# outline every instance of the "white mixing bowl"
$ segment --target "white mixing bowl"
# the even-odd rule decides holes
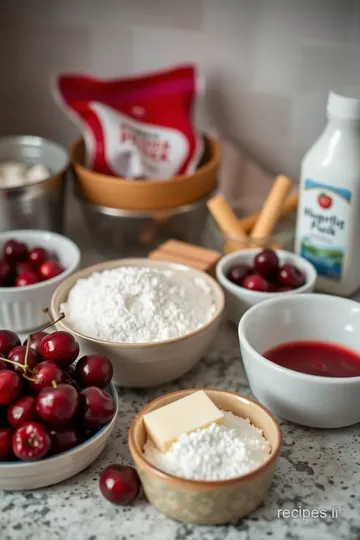
[[[238,329],[240,346],[245,369],[251,389],[256,398],[275,414],[287,420],[306,426],[321,428],[336,428],[354,424],[360,421],[360,377],[332,378],[305,374],[282,367],[264,358],[263,353],[273,347],[286,342],[306,340],[314,340],[339,344],[360,353],[360,304],[351,300],[321,294],[304,294],[302,295],[283,295],[254,306],[242,317]]]

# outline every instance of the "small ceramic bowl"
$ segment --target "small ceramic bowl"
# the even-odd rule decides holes
[[[306,281],[304,285],[296,289],[285,292],[263,292],[253,291],[236,285],[227,278],[227,273],[231,267],[237,264],[247,264],[251,265],[256,254],[261,250],[257,248],[238,251],[227,255],[221,258],[217,265],[216,272],[216,277],[224,289],[226,302],[226,313],[229,321],[237,325],[242,316],[248,309],[254,305],[269,299],[286,295],[295,295],[312,292],[314,288],[317,276],[314,266],[297,254],[281,250],[276,250],[281,265],[288,264],[292,264],[302,271],[306,277]]]
[[[109,261],[89,267],[74,274],[65,280],[54,293],[51,303],[51,310],[53,318],[59,318],[61,304],[66,302],[70,290],[78,279],[85,278],[96,272],[123,266],[131,266],[148,267],[178,272],[183,281],[201,278],[210,287],[213,299],[216,304],[216,311],[212,319],[200,328],[183,336],[163,341],[144,343],[133,343],[104,341],[81,334],[69,326],[65,318],[57,324],[57,328],[70,331],[77,339],[84,354],[105,354],[112,361],[114,372],[114,381],[121,386],[137,388],[153,387],[178,378],[190,370],[198,362],[210,345],[220,324],[224,308],[224,296],[222,290],[213,278],[206,274],[182,265],[165,262],[138,258],[140,259],[124,259]]]
[[[105,447],[115,426],[118,412],[118,398],[116,390],[112,382],[107,390],[111,393],[115,403],[116,411],[112,420],[101,428],[98,432],[87,440],[72,449],[57,455],[37,461],[29,462],[0,462],[0,490],[18,491],[23,490],[31,490],[50,486],[63,481],[77,474],[89,466],[98,457]]]
[[[285,342],[305,340],[313,340],[340,344],[360,353],[360,304],[351,300],[321,294],[304,294],[302,295],[282,295],[251,308],[242,318],[239,325],[239,341],[245,369],[251,389],[256,398],[278,416],[301,425],[319,428],[335,428],[347,426],[360,421],[360,377],[338,378],[321,377],[305,374],[282,367],[264,358],[263,353],[269,349]]]
[[[251,399],[229,391],[214,389],[204,389],[211,400],[220,408],[232,412],[236,415],[249,418],[254,425],[262,430],[264,436],[271,444],[271,453],[265,463],[253,471],[240,477],[221,481],[196,481],[178,478],[161,471],[148,462],[144,457],[143,450],[146,438],[143,416],[147,413],[199,390],[192,389],[179,391],[165,395],[153,401],[141,410],[136,416],[131,425],[129,433],[129,447],[143,486],[147,498],[159,511],[172,518],[181,522],[208,525],[214,525],[226,523],[243,517],[257,508],[264,498],[272,480],[281,448],[282,437],[279,425],[273,416],[263,407]]]
[[[0,233],[0,254],[6,241],[12,239],[26,243],[30,248],[39,246],[57,254],[59,261],[66,270],[54,278],[36,284],[23,287],[0,287],[0,327],[10,329],[16,332],[26,332],[36,329],[49,322],[42,309],[49,307],[52,295],[61,282],[78,269],[80,261],[80,252],[76,244],[66,237],[53,232],[37,230],[18,230]]]

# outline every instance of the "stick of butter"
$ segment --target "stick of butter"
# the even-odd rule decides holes
[[[144,415],[144,422],[147,433],[158,449],[162,452],[166,452],[179,436],[199,429],[208,427],[211,423],[222,423],[224,420],[224,415],[209,398],[205,392],[201,390],[171,403]]]

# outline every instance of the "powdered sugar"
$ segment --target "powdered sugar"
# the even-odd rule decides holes
[[[224,411],[224,424],[211,424],[207,429],[200,429],[194,432],[182,435],[172,446],[169,451],[162,454],[148,438],[144,448],[144,455],[155,467],[174,476],[187,479],[211,481],[228,479],[243,475],[258,467],[268,459],[271,448],[269,442],[262,436],[262,431],[251,424],[249,418],[245,419],[234,415],[230,412]]]
[[[182,336],[201,327],[213,317],[216,307],[211,289],[204,279],[198,278],[193,279],[181,272],[162,270],[154,268],[129,266],[94,273],[88,278],[78,280],[70,292],[66,303],[61,306],[69,325],[75,330],[88,336],[113,342],[124,342],[137,343],[161,341]]]

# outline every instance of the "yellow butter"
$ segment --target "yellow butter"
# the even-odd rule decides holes
[[[209,398],[205,392],[201,390],[153,411],[143,416],[146,432],[156,446],[162,452],[166,452],[179,436],[183,434],[207,427],[213,423],[222,423],[224,420],[224,415]]]

